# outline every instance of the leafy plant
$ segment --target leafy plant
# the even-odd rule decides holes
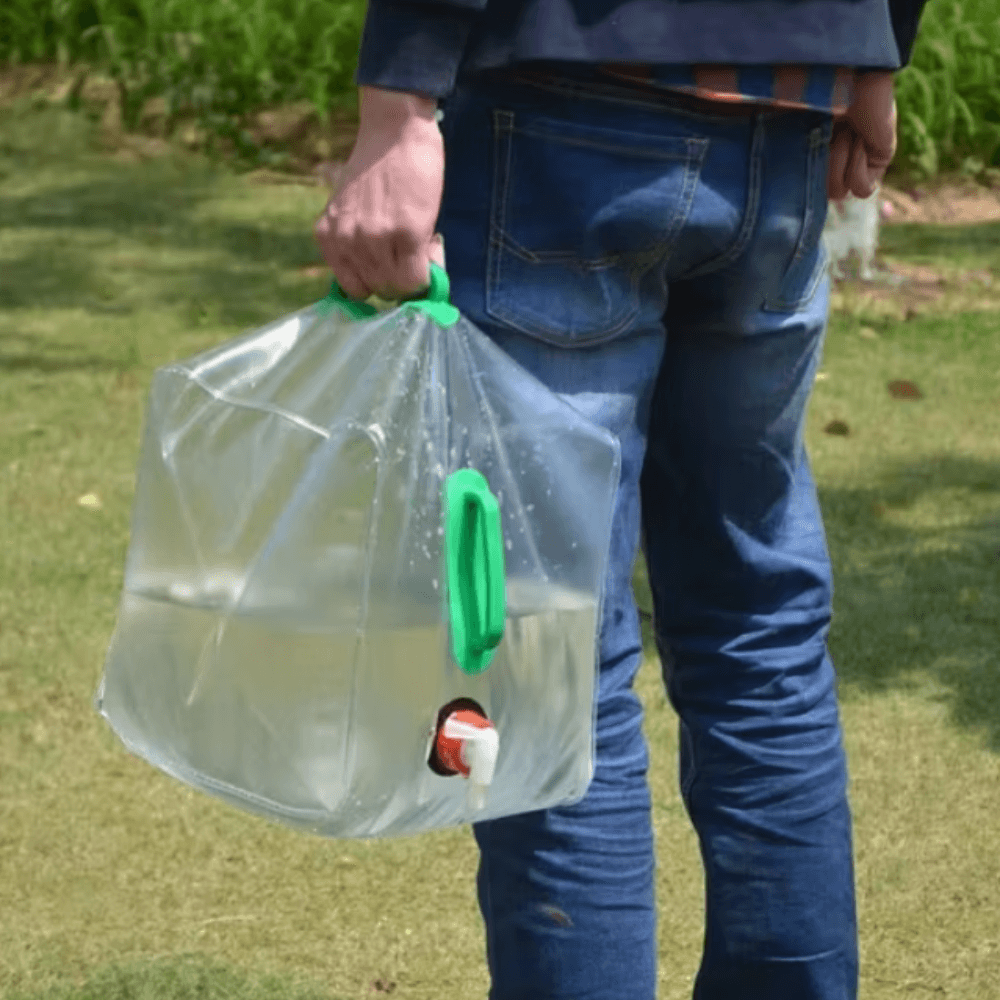
[[[895,87],[899,119],[898,165],[926,179],[935,175],[945,166],[964,166],[967,172],[976,173],[990,165],[1000,165],[1000,11],[995,0],[936,0],[925,7],[911,63],[897,75]]]
[[[333,108],[348,108],[355,100],[353,76],[365,13],[365,0],[1,0],[0,5],[0,63],[36,62],[85,63],[112,75],[118,83],[125,127],[134,128],[148,98],[165,96],[171,121],[190,115],[214,136],[227,138],[236,152],[255,152],[240,122],[248,113],[271,104],[309,100],[323,119]],[[975,175],[1000,164],[1000,11],[995,0],[933,0],[925,7],[910,66],[898,73],[899,145],[894,170],[926,179],[951,166]]]
[[[120,86],[124,124],[135,128],[144,103],[152,96],[165,96],[170,117],[191,113],[215,132],[238,137],[240,117],[260,107],[281,102],[309,100],[323,118],[333,106],[343,106],[353,95],[353,75],[364,17],[364,3],[355,0],[73,0],[5,0],[0,9],[0,61],[16,62],[56,60],[63,63],[88,62],[110,74]]]

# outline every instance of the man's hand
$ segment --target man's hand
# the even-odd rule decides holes
[[[853,102],[845,114],[835,119],[831,142],[827,186],[828,197],[839,202],[850,193],[861,199],[871,196],[897,151],[897,114],[893,91],[893,71],[879,71],[862,74],[858,78]]]
[[[417,294],[428,287],[430,260],[444,266],[443,248],[434,233],[443,192],[444,172],[444,141],[435,118],[436,101],[421,95],[364,87],[360,89],[359,129],[355,144],[341,176],[341,188],[333,194],[313,230],[323,255],[343,291],[354,300],[364,300],[373,295],[393,302]]]

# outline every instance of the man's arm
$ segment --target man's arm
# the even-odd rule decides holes
[[[443,139],[436,121],[437,101],[451,93],[472,27],[488,0],[369,0],[355,78],[359,91],[359,127],[355,145],[342,174],[341,188],[333,194],[315,226],[316,240],[341,287],[350,297],[363,301],[372,295],[393,302],[427,287],[430,260],[444,266],[443,248],[434,233],[443,189],[444,163]]]
[[[342,173],[342,187],[332,195],[314,230],[320,249],[345,294],[361,302],[373,295],[385,301],[397,301],[428,287],[430,260],[444,266],[443,249],[434,234],[443,191],[444,171],[444,142],[436,120],[436,99],[424,95],[364,86],[359,90],[359,127],[356,142]]]

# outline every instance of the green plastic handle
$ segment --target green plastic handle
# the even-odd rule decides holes
[[[450,303],[450,282],[445,270],[432,260],[430,265],[429,288],[399,303],[399,308],[422,311],[442,327],[449,327],[455,324],[459,318],[459,310]],[[364,320],[376,315],[380,310],[366,301],[351,299],[343,291],[335,279],[330,291],[318,306],[323,313],[336,308],[353,320]]]
[[[444,485],[447,594],[453,652],[456,663],[466,674],[478,674],[487,668],[503,636],[506,617],[506,595],[504,553],[499,505],[482,474],[473,469],[461,469],[449,476]]]

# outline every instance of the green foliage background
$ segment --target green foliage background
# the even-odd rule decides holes
[[[134,126],[144,102],[151,96],[166,96],[170,114],[194,112],[216,134],[238,134],[240,118],[257,108],[283,102],[309,100],[323,117],[334,107],[350,107],[356,98],[353,78],[366,7],[363,0],[4,0],[0,7],[0,63],[51,62],[92,65],[112,74],[121,89],[124,121]],[[949,167],[974,175],[991,166],[1000,166],[1000,7],[995,0],[931,0],[925,9],[911,64],[896,78],[901,132],[896,169],[929,178]]]
[[[237,126],[240,117],[258,108],[284,102],[310,100],[323,117],[333,108],[354,103],[353,77],[365,14],[365,3],[334,0],[4,0],[0,7],[0,63],[51,62],[94,67],[110,74],[120,86],[124,123],[134,126],[144,103],[151,96],[165,96],[169,115],[193,111],[210,128],[225,135]]]

